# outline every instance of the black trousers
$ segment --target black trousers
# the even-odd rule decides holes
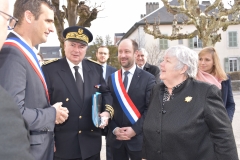
[[[54,160],[100,160],[100,154],[101,153],[97,154],[86,159],[79,158],[75,159],[65,159],[59,158],[54,156]]]
[[[141,151],[130,151],[128,148],[126,141],[123,141],[123,143],[121,147],[117,149],[112,147],[111,146],[111,150],[113,155],[113,160],[129,160],[129,157],[132,160],[142,160],[141,153]]]

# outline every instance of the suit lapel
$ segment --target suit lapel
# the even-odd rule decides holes
[[[79,93],[77,89],[76,83],[69,66],[67,62],[66,58],[65,58],[61,60],[62,65],[60,66],[62,66],[60,70],[58,72],[59,75],[63,81],[65,85],[76,102],[80,107],[81,105],[81,99]]]
[[[144,66],[143,70],[144,70],[148,71],[150,67],[150,66],[147,62]]]
[[[136,85],[140,79],[141,78],[141,74],[142,70],[137,67],[136,68],[136,69],[132,78],[128,92],[129,95],[134,95],[134,90]]]
[[[106,67],[106,74],[105,78],[106,76],[105,81],[107,81],[107,79],[110,75],[110,69],[108,65]]]
[[[87,63],[86,64],[86,60],[83,60],[82,63],[83,70],[84,84],[84,96],[83,96],[85,100],[85,95],[89,95],[90,94],[89,91],[91,89],[87,88],[91,86],[91,77],[89,76],[93,75],[89,72],[91,72],[91,70]],[[94,87],[93,85],[92,87]],[[84,103],[84,99],[83,102]],[[82,105],[84,106],[86,105]]]

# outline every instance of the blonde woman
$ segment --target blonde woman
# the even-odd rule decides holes
[[[221,67],[219,58],[217,53],[214,47],[204,47],[199,53],[199,61],[198,66],[199,70],[197,75],[197,79],[201,81],[207,82],[213,84],[214,84],[221,90],[222,94],[222,99],[224,103],[224,105],[227,111],[230,121],[232,121],[235,110],[235,103],[233,97],[231,85],[231,81],[230,79]]]

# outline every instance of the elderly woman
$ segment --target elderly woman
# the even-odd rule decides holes
[[[238,160],[237,151],[231,124],[221,99],[221,92],[216,86],[201,82],[194,79],[197,73],[198,57],[197,53],[184,46],[175,46],[166,50],[163,61],[160,65],[161,73],[160,77],[163,82],[155,86],[152,91],[152,95],[146,117],[144,122],[143,129],[144,140],[143,145],[143,158],[150,160]]]
[[[230,79],[224,71],[220,64],[220,61],[218,55],[216,51],[213,47],[205,47],[199,52],[198,57],[199,55],[198,70],[199,68],[198,73],[196,78],[201,81],[207,82],[211,84],[215,84],[220,90],[221,88],[223,102],[228,114],[230,121],[232,121],[235,110],[235,103],[233,97],[231,85],[231,81]]]

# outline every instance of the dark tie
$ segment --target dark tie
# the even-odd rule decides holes
[[[81,98],[83,101],[83,93],[84,95],[83,91],[84,93],[83,86],[83,81],[81,76],[79,72],[78,73],[79,66],[75,66],[73,67],[75,70],[75,76],[77,88],[79,92]]]
[[[130,72],[129,71],[125,71],[124,74],[125,75],[123,83],[125,88],[126,89],[127,89],[128,79],[128,75]]]

